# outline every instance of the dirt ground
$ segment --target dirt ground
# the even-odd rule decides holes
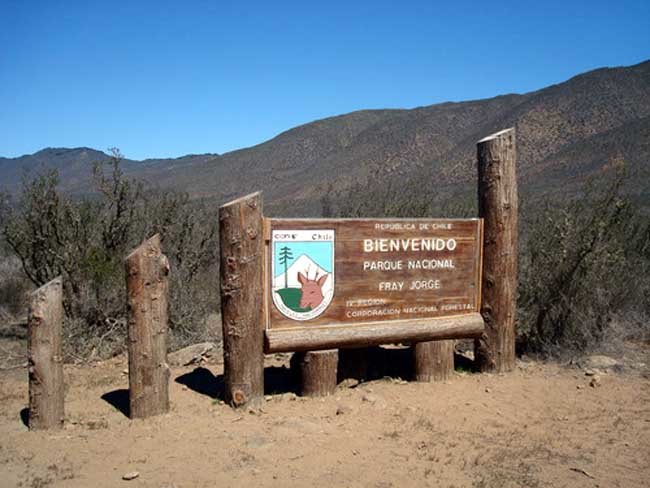
[[[445,487],[650,487],[650,372],[644,362],[636,363],[639,368],[601,375],[601,387],[589,387],[591,378],[575,366],[519,361],[514,372],[503,375],[476,374],[458,371],[450,381],[438,383],[415,383],[388,378],[362,383],[355,387],[340,386],[335,395],[321,399],[296,398],[286,356],[267,357],[267,394],[263,410],[251,412],[234,411],[218,399],[222,368],[218,362],[173,369],[171,380],[171,413],[147,420],[130,421],[123,413],[128,403],[125,357],[83,366],[66,366],[66,425],[59,432],[29,432],[24,424],[28,395],[26,370],[20,367],[0,372],[0,487],[124,487],[283,486],[378,487],[428,486]],[[123,481],[124,474],[138,472],[137,479]],[[647,359],[647,346],[638,345]]]

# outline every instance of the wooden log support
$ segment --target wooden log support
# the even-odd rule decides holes
[[[337,380],[338,350],[334,350],[312,351],[297,353],[301,379],[301,395],[306,396],[316,397],[332,395],[336,388]]]
[[[170,372],[167,362],[168,304],[168,285],[169,265],[166,257],[161,250],[160,236],[156,234],[130,253],[125,260],[127,289],[128,323],[129,400],[130,418],[144,418],[164,413],[169,411],[169,380]]]
[[[260,193],[254,193],[231,202],[221,207],[219,213],[221,261],[221,300],[224,347],[224,373],[226,401],[233,407],[261,405],[264,390],[263,367],[264,354],[263,347],[264,302],[263,297],[264,242],[262,216],[262,198]]]
[[[270,353],[281,352],[320,350],[338,348],[360,348],[374,345],[391,344],[406,342],[422,342],[441,339],[478,338],[484,331],[484,323],[479,313],[470,313],[453,317],[385,322],[373,322],[361,324],[352,328],[346,328],[338,326],[324,326],[318,328],[318,335],[311,329],[271,329],[266,331],[265,342],[266,351]]]
[[[517,280],[518,219],[518,200],[516,172],[516,145],[515,130],[511,128],[498,132],[483,139],[477,143],[479,217],[484,218],[484,244],[481,312],[486,324],[485,333],[475,341],[475,355],[477,367],[481,371],[505,372],[513,369],[515,362],[515,323]]]
[[[451,340],[421,342],[413,345],[414,374],[415,380],[420,382],[443,381],[447,380],[451,377],[454,370],[454,349],[455,341]]]
[[[62,278],[58,277],[38,289],[32,294],[28,318],[28,336],[29,408],[29,430],[61,429],[64,422],[64,385],[62,347],[62,327],[63,317],[62,294]]]

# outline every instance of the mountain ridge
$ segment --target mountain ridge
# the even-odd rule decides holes
[[[650,60],[629,67],[601,68],[576,75],[565,81],[525,94],[507,94],[485,99],[443,103],[406,109],[361,110],[317,120],[288,129],[269,140],[253,146],[221,154],[194,154],[171,158],[151,158],[140,161],[124,160],[124,172],[159,187],[186,191],[196,198],[210,198],[221,202],[252,191],[264,190],[266,202],[317,212],[315,202],[331,187],[343,190],[359,182],[376,185],[389,180],[397,184],[408,179],[435,179],[437,188],[444,192],[452,188],[470,188],[475,180],[475,141],[506,127],[515,127],[517,131],[518,167],[521,183],[542,189],[565,179],[569,182],[597,174],[614,159],[623,157],[634,169],[647,167],[650,150],[647,139],[650,128]],[[72,194],[86,194],[91,188],[90,161],[108,159],[108,154],[89,148],[46,148],[33,154],[14,158],[0,158],[0,190],[16,192],[23,171],[34,171],[43,166],[59,169],[62,189]]]

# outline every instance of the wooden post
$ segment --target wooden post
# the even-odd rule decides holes
[[[29,420],[28,424],[30,430],[48,429],[61,429],[64,421],[64,385],[62,347],[62,325],[63,317],[62,294],[62,278],[58,277],[38,289],[32,294],[28,317],[29,391]]]
[[[515,325],[517,277],[518,223],[518,204],[516,170],[516,147],[515,130],[511,128],[498,132],[483,139],[477,143],[479,216],[484,219],[484,244],[481,312],[486,325],[485,333],[475,341],[475,358],[478,369],[484,371],[506,372],[513,369],[515,361]]]
[[[312,351],[300,353],[295,353],[300,356],[297,361],[300,367],[301,383],[301,394],[304,396],[310,396],[314,397],[331,395],[336,390],[337,379],[338,350],[334,350]]]
[[[130,418],[144,418],[164,413],[169,411],[169,401],[168,386],[170,373],[167,361],[168,297],[168,285],[169,265],[167,259],[161,250],[160,237],[156,234],[130,253],[125,260],[127,288],[128,322],[129,397],[130,409]]]
[[[219,212],[221,263],[221,300],[224,347],[224,373],[226,401],[233,407],[256,406],[262,402],[264,389],[263,368],[264,356],[263,347],[264,341],[263,332],[264,309],[263,290],[264,242],[262,216],[262,198],[260,193],[254,193],[231,202],[221,207]]]
[[[451,377],[454,370],[454,340],[444,340],[440,341],[434,341],[417,343],[413,346],[414,372],[415,380],[420,382],[441,381],[447,380]]]

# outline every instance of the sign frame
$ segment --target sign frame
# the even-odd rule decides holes
[[[441,339],[468,338],[480,336],[484,329],[484,323],[480,314],[483,259],[483,219],[408,218],[402,219],[383,218],[337,219],[319,218],[309,219],[263,218],[264,248],[264,279],[263,294],[265,345],[266,352],[313,350],[343,347],[356,347],[401,342],[418,342]],[[289,326],[272,326],[272,308],[274,307],[272,295],[272,261],[271,236],[274,229],[290,226],[292,230],[332,229],[332,224],[340,225],[351,224],[415,224],[434,223],[476,223],[476,231],[473,268],[474,299],[472,308],[466,311],[446,313],[432,316],[378,320],[346,321],[337,321],[329,322],[324,318],[317,324],[307,322]],[[334,290],[334,300],[338,293]]]

